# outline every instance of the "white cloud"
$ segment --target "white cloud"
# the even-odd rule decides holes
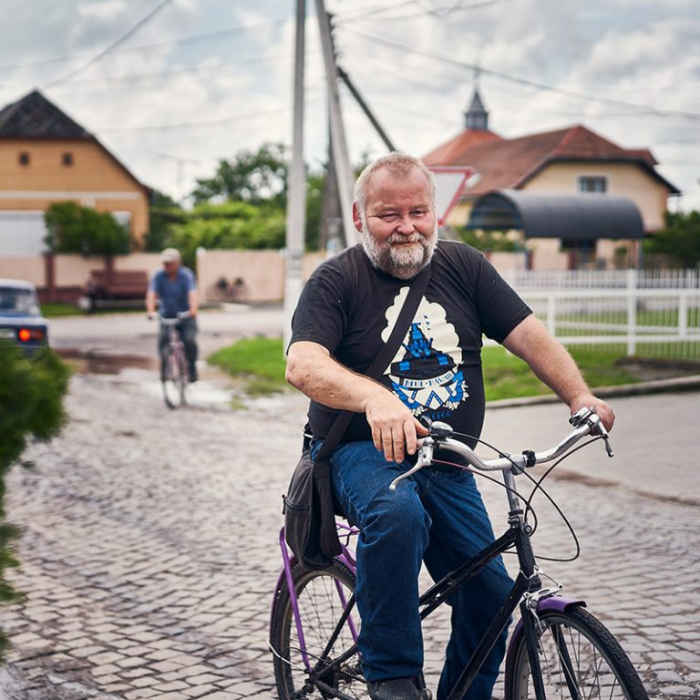
[[[461,130],[473,80],[472,71],[420,55],[425,51],[569,90],[672,110],[699,112],[700,57],[698,53],[700,0],[674,0],[661,5],[645,0],[594,0],[582,8],[573,0],[505,0],[479,9],[455,11],[440,18],[427,12],[418,17],[390,20],[385,17],[420,14],[420,2],[360,21],[362,8],[398,5],[394,0],[327,0],[329,10],[336,14],[338,56],[398,147],[422,155]],[[190,159],[183,163],[186,190],[192,189],[195,177],[210,176],[218,160],[266,141],[290,140],[294,31],[293,4],[283,0],[208,0],[175,0],[120,49],[247,25],[252,29],[200,41],[171,43],[134,51],[116,51],[69,81],[48,90],[46,95],[91,130],[148,184],[179,195],[177,166],[162,153]],[[643,114],[631,107],[609,105],[519,85],[484,73],[481,78],[482,94],[491,112],[491,128],[508,137],[582,123],[624,146],[647,146],[662,160],[662,173],[690,194],[685,200],[700,208],[699,120]],[[0,73],[0,106],[77,67],[115,40],[155,5],[114,0],[88,2],[77,0],[5,0],[0,35],[0,65],[26,64]],[[324,78],[316,16],[307,18],[307,87],[306,156],[312,163],[326,159],[327,122]],[[364,150],[379,154],[385,149],[360,110],[342,90],[352,159],[358,160]],[[141,127],[229,120],[219,125],[145,131]],[[73,62],[27,65],[32,60],[79,54]],[[357,31],[400,42],[400,51],[358,35]],[[450,4],[431,0],[431,8]],[[117,77],[156,74],[122,80]]]

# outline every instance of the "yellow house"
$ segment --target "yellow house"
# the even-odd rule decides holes
[[[141,241],[148,229],[149,190],[92,135],[37,91],[33,92],[0,110],[0,256],[25,256],[39,254],[45,250],[44,237],[46,233],[43,217],[44,210],[53,202],[71,201],[113,214],[117,220],[129,227],[134,240]]]
[[[512,139],[503,138],[488,129],[488,115],[477,89],[466,115],[466,129],[425,156],[422,160],[429,166],[470,165],[479,175],[449,216],[447,223],[461,227],[467,223],[473,203],[480,195],[499,190],[523,190],[541,193],[566,194],[585,192],[606,193],[629,198],[640,210],[645,232],[651,233],[663,227],[668,196],[680,194],[679,190],[661,176],[655,169],[657,162],[648,149],[624,149],[581,125]],[[543,239],[526,239],[530,266],[542,269],[556,269],[635,264],[639,241]]]

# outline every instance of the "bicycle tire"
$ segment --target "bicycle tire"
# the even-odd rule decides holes
[[[166,406],[171,409],[178,409],[185,401],[185,392],[186,380],[184,358],[181,353],[175,353],[170,345],[163,350],[162,359],[162,373],[161,380],[163,392],[163,396]]]
[[[318,660],[329,640],[343,609],[336,587],[336,583],[342,586],[347,601],[355,588],[355,575],[345,566],[336,560],[331,568],[319,571],[304,570],[298,565],[294,566],[292,573],[302,620],[307,652],[312,663]],[[300,649],[288,588],[285,581],[276,595],[271,616],[270,639],[277,690],[280,700],[298,700],[336,697],[309,680]],[[329,686],[356,700],[369,700],[367,686],[361,672],[359,655],[355,654],[338,669],[321,680]],[[354,640],[347,621],[328,656],[329,662],[351,647]],[[353,622],[359,632],[359,615],[352,614]]]
[[[604,625],[584,609],[576,606],[563,612],[545,611],[538,614],[543,627],[538,633],[537,643],[546,697],[555,700],[570,700],[574,698],[593,700],[648,700],[648,696],[634,667],[617,640]],[[526,644],[525,635],[521,634],[514,646],[508,652],[505,674],[505,700],[534,700],[535,696]],[[567,664],[567,655],[571,662]]]

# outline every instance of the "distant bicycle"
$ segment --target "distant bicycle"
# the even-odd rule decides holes
[[[190,316],[189,312],[184,312],[173,318],[166,318],[160,315],[158,317],[161,325],[168,328],[168,343],[164,346],[161,357],[161,380],[164,400],[169,409],[176,409],[186,404],[186,390],[189,379],[188,378],[187,363],[184,344],[177,330],[177,326],[184,320]]]

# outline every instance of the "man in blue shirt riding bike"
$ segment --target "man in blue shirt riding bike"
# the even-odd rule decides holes
[[[177,326],[177,330],[183,342],[188,365],[189,379],[192,383],[197,380],[196,362],[198,351],[196,340],[197,328],[196,319],[199,303],[195,277],[192,271],[183,265],[179,251],[174,248],[166,248],[160,255],[164,267],[152,276],[146,298],[147,317],[152,318],[156,311],[156,303],[160,301],[160,314],[165,318],[175,318],[180,314],[189,313]],[[159,356],[163,358],[163,352],[168,343],[168,328],[161,325],[158,342]],[[161,375],[164,369],[161,362]]]
[[[352,215],[362,243],[323,263],[306,283],[294,316],[286,379],[310,398],[309,423],[313,435],[312,454],[316,455],[340,409],[357,413],[330,461],[333,491],[345,515],[362,530],[358,541],[356,599],[362,622],[358,643],[371,700],[420,700],[425,697],[418,686],[424,660],[418,601],[418,575],[423,561],[435,581],[494,541],[493,530],[471,473],[450,467],[425,469],[406,482],[407,487],[391,492],[388,485],[414,461],[418,439],[428,433],[418,418],[447,421],[473,447],[482,429],[485,404],[480,352],[484,333],[527,362],[538,377],[556,392],[573,413],[583,407],[594,407],[609,430],[615,418],[610,406],[593,395],[571,357],[481,254],[464,244],[437,240],[434,187],[431,174],[419,160],[396,152],[370,163],[356,183]],[[436,700],[445,700],[512,584],[499,557],[455,593],[452,600],[452,631]],[[401,348],[378,381],[363,376],[395,325],[413,277],[430,264],[430,280]],[[505,630],[466,696],[467,700],[490,700],[505,648]]]

